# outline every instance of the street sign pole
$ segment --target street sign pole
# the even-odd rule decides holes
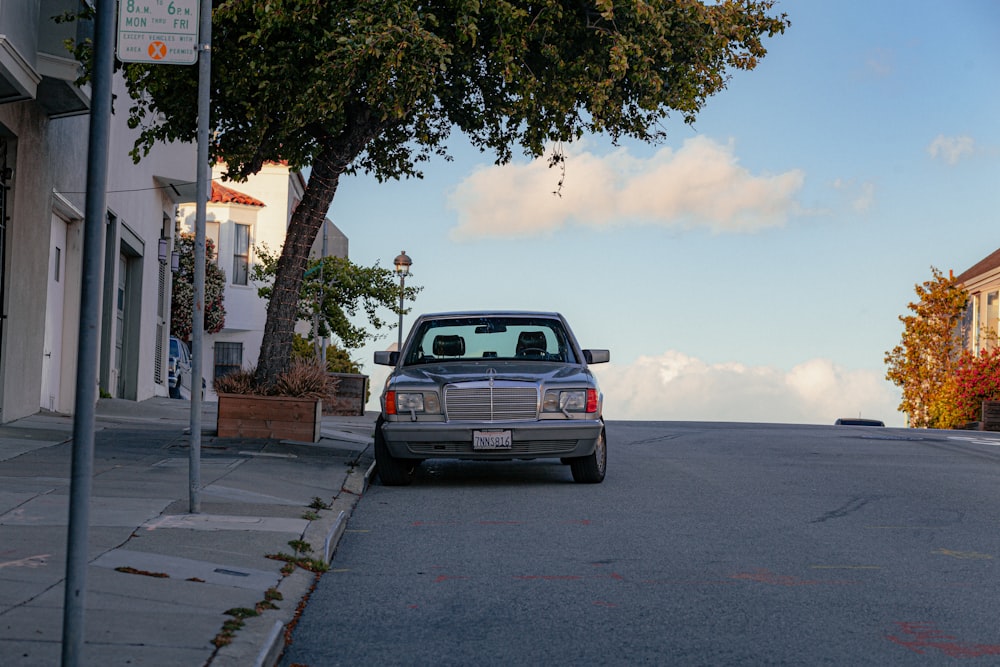
[[[211,30],[211,0],[202,0],[201,11],[201,37],[199,45],[199,69],[198,90],[197,167],[195,241],[194,294],[192,337],[192,371],[189,468],[189,510],[191,514],[200,513],[200,484],[201,420],[203,396],[202,382],[203,374],[203,350],[207,204],[211,173],[208,153],[210,122]]]
[[[191,64],[195,61],[198,24],[194,19],[199,0],[119,0],[117,50],[115,46],[115,0],[96,0],[94,7],[94,31],[91,79],[92,92],[89,124],[83,259],[78,341],[66,563],[61,646],[62,667],[75,667],[85,662],[83,657],[90,494],[92,486],[100,326],[100,306],[103,269],[101,260],[107,211],[107,186],[115,54],[123,62]],[[201,15],[210,27],[212,0],[203,0]],[[204,285],[204,221],[201,217],[202,258],[202,294]],[[199,123],[208,119],[208,113],[199,110]],[[210,29],[206,34],[206,43],[210,43]]]
[[[114,12],[113,0],[99,0],[95,6],[91,110],[89,124],[82,281],[78,341],[72,454],[61,653],[61,665],[71,667],[83,663],[84,629],[90,493],[92,486],[100,315],[100,299],[102,276],[101,256],[107,211],[106,207],[111,109],[112,104]]]
[[[154,64],[192,64],[199,62],[198,99],[196,213],[195,230],[192,323],[192,370],[189,473],[189,513],[200,513],[200,489],[201,417],[204,394],[202,387],[205,274],[206,207],[209,181],[211,176],[208,153],[210,102],[211,0],[119,0],[117,56],[121,61]]]

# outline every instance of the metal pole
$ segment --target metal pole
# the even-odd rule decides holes
[[[102,253],[107,214],[108,149],[112,104],[115,4],[114,0],[97,0],[94,24],[94,42],[91,105],[89,127],[84,238],[77,362],[67,545],[66,580],[64,594],[61,664],[65,667],[74,667],[83,661],[85,601],[88,546],[89,505],[92,484],[95,416],[97,399],[98,355],[101,314]]]
[[[198,102],[196,211],[194,255],[194,301],[192,311],[192,371],[189,470],[189,511],[193,514],[200,513],[200,466],[203,390],[203,351],[205,302],[206,212],[211,174],[209,155],[211,49],[212,0],[202,0],[200,6]]]
[[[399,325],[397,349],[399,356],[402,352],[403,332],[403,318],[404,296],[405,274],[401,272],[400,275],[400,294],[399,317]]]
[[[403,331],[403,318],[405,285],[405,277],[409,275],[409,269],[412,264],[411,259],[403,249],[400,254],[394,259],[395,270],[399,274],[400,280],[399,322],[397,350],[398,354],[402,355]]]

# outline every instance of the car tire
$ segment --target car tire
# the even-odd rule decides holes
[[[383,421],[381,417],[376,421],[374,439],[374,452],[377,472],[383,485],[390,486],[405,486],[412,483],[418,462],[413,460],[395,458],[390,453],[382,432]]]
[[[584,457],[574,458],[569,461],[574,482],[594,484],[600,483],[604,480],[606,472],[606,443],[605,432],[603,427],[592,455]]]
[[[179,386],[169,387],[169,397],[173,399],[179,399],[180,397]]]

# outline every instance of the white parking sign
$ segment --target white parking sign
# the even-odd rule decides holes
[[[199,0],[119,0],[117,44],[117,58],[124,62],[138,62],[168,64],[192,64],[196,62],[199,24]]]

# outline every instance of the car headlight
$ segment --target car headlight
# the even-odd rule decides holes
[[[396,403],[398,412],[424,412],[424,395],[421,393],[400,393],[396,393]]]
[[[440,404],[437,393],[433,392],[386,392],[387,414],[428,413],[440,413]]]
[[[578,390],[555,391],[555,390],[546,391],[543,402],[543,412],[578,413],[595,413],[598,409],[598,398],[596,389],[582,389]]]

